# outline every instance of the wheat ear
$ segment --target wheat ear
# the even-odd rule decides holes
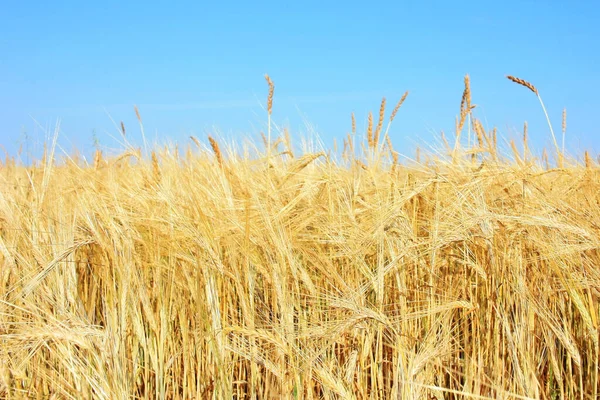
[[[268,84],[269,88],[267,103],[268,119],[268,130],[267,145],[268,143],[267,150],[267,154],[268,162],[270,162],[271,142],[271,119],[272,109],[274,90],[274,85],[271,79],[268,74],[265,74],[265,78]]]
[[[145,136],[145,133],[143,125],[141,116],[138,108],[137,105],[134,105],[134,109],[136,116],[137,119],[140,125],[140,128],[144,145],[144,147],[146,155],[147,155],[148,151],[148,148]]]
[[[588,170],[592,168],[593,162],[588,151],[585,151],[585,165]]]
[[[538,90],[534,85],[529,82],[519,78],[510,75],[506,75],[507,79],[522,86],[527,88],[537,95],[537,97],[540,102],[542,109],[546,117],[551,133],[557,154],[560,159],[561,153],[554,132],[553,128],[551,123],[546,109]]]
[[[382,128],[385,111],[386,101],[385,96],[382,100],[380,107],[378,124],[375,131],[374,140],[374,145],[377,146],[379,142],[381,130]]]
[[[190,138],[196,145],[199,149],[202,147],[200,141],[194,136],[190,136]]]
[[[396,105],[392,111],[388,124],[385,131],[384,136],[387,137],[389,132],[390,127],[400,108],[406,99],[409,93],[410,92],[406,91]]]
[[[563,109],[562,118],[562,152],[564,155],[565,151],[565,140],[567,125],[567,113],[566,108]]]
[[[372,149],[373,147],[374,149],[373,127],[373,116],[371,112],[369,112],[368,119],[367,135],[368,147]]]
[[[214,138],[208,135],[208,139],[210,144],[217,159],[219,166],[221,166],[222,168],[223,163],[223,159],[221,151],[218,144]]]

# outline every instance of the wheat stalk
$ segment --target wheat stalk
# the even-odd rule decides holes
[[[547,122],[549,126],[555,148],[560,160],[561,152],[556,139],[553,128],[551,123],[546,109],[538,90],[534,85],[527,81],[510,75],[505,76],[511,81],[529,89],[534,93],[535,93],[541,105],[543,111],[546,117]]]
[[[527,160],[527,155],[529,151],[528,144],[528,126],[527,122],[524,122],[523,135],[523,142],[524,158],[526,162]]]
[[[223,166],[223,159],[221,151],[217,142],[212,136],[207,136],[213,151],[217,159],[219,166]]]
[[[474,129],[477,135],[478,147],[483,148],[484,146],[484,142],[485,132],[482,126],[479,122],[478,120],[474,119],[473,123]]]
[[[406,99],[409,93],[410,92],[406,91],[396,105],[392,111],[384,136],[388,136],[389,131],[390,127],[398,112],[400,108]]]
[[[370,149],[374,148],[373,128],[373,117],[372,112],[369,112],[368,119],[367,136],[368,146]]]
[[[562,152],[564,155],[565,151],[565,140],[567,125],[567,112],[566,108],[563,109],[562,118]]]
[[[511,140],[510,143],[511,148],[513,152],[515,159],[518,165],[522,166],[522,161],[515,143],[514,140]]]
[[[398,152],[394,151],[392,151],[392,158],[393,162],[392,167],[392,172],[394,172],[398,166],[399,160]]]
[[[136,116],[137,119],[139,123],[143,141],[146,156],[148,152],[148,148],[145,136],[145,133],[143,124],[141,116],[138,108],[137,105],[134,105],[134,109]]]
[[[155,182],[159,182],[161,174],[160,173],[160,169],[157,155],[155,151],[152,151],[151,155],[152,165],[153,177]]]
[[[376,147],[379,142],[379,137],[381,132],[385,111],[386,100],[385,97],[382,100],[380,107],[378,124],[375,131],[374,140],[374,144]]]
[[[588,170],[592,168],[593,164],[593,162],[590,155],[588,151],[585,151],[585,165]]]
[[[354,112],[352,112],[351,115],[351,124],[352,134],[355,135],[356,133],[356,122]]]
[[[354,154],[354,145],[353,136],[352,136],[349,134],[348,133],[347,138],[349,148],[349,152],[352,154]]]
[[[445,147],[447,152],[450,153],[450,147],[448,142],[445,136],[444,130],[443,132],[442,130],[440,135]]]
[[[284,136],[285,144],[291,158],[294,158],[293,148],[291,138],[289,131],[288,127],[284,128]]]
[[[393,146],[391,140],[389,136],[386,137],[386,142],[388,147],[391,153],[392,151],[393,153]]]
[[[265,78],[268,84],[269,88],[267,103],[267,110],[269,115],[273,114],[272,113],[273,98],[274,92],[274,85],[271,79],[268,74],[265,74]]]
[[[94,169],[96,169],[97,170],[99,168],[102,161],[102,151],[98,149],[95,151],[94,164]]]
[[[268,97],[267,102],[268,120],[268,124],[267,151],[267,159],[270,163],[271,148],[270,143],[271,145],[271,118],[273,101],[274,89],[274,85],[271,79],[268,74],[265,74],[265,78],[269,87]]]
[[[493,153],[495,159],[497,155],[497,129],[495,126],[493,129],[492,135]]]
[[[410,92],[406,91],[396,105],[392,112],[390,116],[390,123],[394,120],[400,108],[406,99],[409,93]]]
[[[200,141],[194,136],[190,136],[190,138],[196,145],[199,149],[202,147]]]
[[[469,120],[468,129],[468,146],[471,147],[471,134],[470,119],[471,111],[475,106],[471,106],[471,99],[470,78],[468,74],[464,77],[464,88],[461,100],[460,113],[460,120],[458,124],[456,133],[457,137],[457,144],[455,144],[455,151],[457,145],[460,138],[460,134],[468,117]]]

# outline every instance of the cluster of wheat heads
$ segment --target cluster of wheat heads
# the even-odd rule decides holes
[[[567,160],[557,169],[514,147],[514,158],[499,153],[495,130],[486,131],[473,113],[467,78],[457,127],[472,129],[477,139],[470,148],[461,146],[459,129],[453,146],[446,141],[447,157],[422,152],[423,161],[401,164],[381,126],[386,102],[382,103],[379,122],[360,142],[355,122],[344,146],[345,162],[336,163],[326,153],[294,153],[287,131],[279,138],[265,137],[266,152],[251,145],[237,154],[211,137],[207,146],[195,137],[183,156],[169,148],[157,148],[145,157],[134,148],[115,158],[97,152],[91,166],[73,156],[58,161],[51,150],[43,163],[25,167],[8,158],[0,168],[0,398],[322,399],[499,399],[598,398],[598,337],[600,266],[600,182],[597,167],[587,154],[584,166]],[[394,119],[405,94],[389,119]]]

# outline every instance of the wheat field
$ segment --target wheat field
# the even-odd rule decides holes
[[[0,169],[0,398],[12,399],[597,399],[599,395],[600,241],[600,170],[588,152],[579,159],[567,156],[550,129],[556,146],[538,158],[530,148],[525,125],[522,141],[510,142],[508,153],[499,150],[497,130],[486,130],[475,115],[467,76],[454,135],[442,137],[441,148],[403,159],[392,147],[390,125],[408,94],[403,96],[387,119],[385,98],[376,117],[371,114],[366,132],[358,132],[353,114],[351,131],[337,153],[306,148],[297,152],[289,133],[271,127],[274,83],[268,78],[268,127],[263,143],[244,142],[238,149],[210,136],[206,145],[195,137],[180,147],[156,147],[146,154],[133,147],[111,158],[98,151],[90,162],[75,154],[59,158],[52,142],[40,160],[26,166],[7,156]],[[508,77],[540,97],[537,88],[524,80]],[[509,84],[517,95],[530,95]]]

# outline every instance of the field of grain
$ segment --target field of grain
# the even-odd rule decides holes
[[[587,152],[578,160],[565,155],[551,129],[554,146],[537,159],[529,146],[526,132],[507,155],[499,151],[496,130],[486,131],[474,115],[467,78],[455,134],[445,136],[438,152],[419,152],[411,160],[399,157],[388,138],[389,127],[406,95],[387,118],[385,100],[365,132],[357,132],[355,120],[339,152],[296,150],[288,133],[270,129],[274,85],[269,79],[265,143],[245,143],[235,150],[213,136],[204,144],[196,137],[178,148],[156,148],[146,155],[132,147],[116,158],[97,152],[94,160],[56,156],[52,142],[43,158],[27,167],[7,157],[0,168],[0,398],[193,399],[597,399],[599,391],[600,245],[600,170]],[[513,81],[540,95],[532,84],[510,76]]]

